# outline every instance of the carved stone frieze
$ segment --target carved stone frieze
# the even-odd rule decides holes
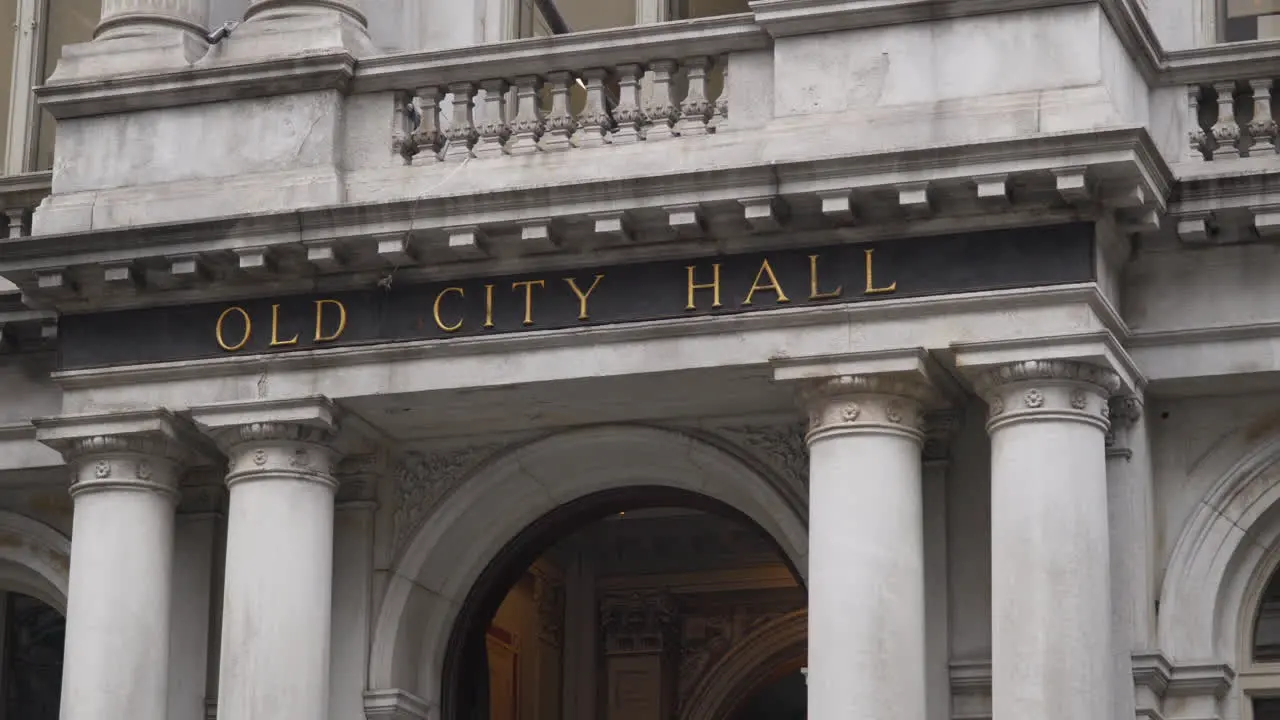
[[[503,444],[488,444],[454,449],[426,454],[413,453],[396,463],[391,471],[395,481],[395,510],[393,516],[393,544],[397,552],[405,545],[434,509],[485,461],[503,448]]]
[[[1055,360],[1018,362],[994,368],[981,376],[976,385],[989,407],[988,430],[1033,417],[1052,417],[1065,420],[1073,419],[1107,428],[1109,420],[1109,400],[1121,385],[1119,376],[1109,369],[1087,363]]]
[[[600,613],[606,652],[612,654],[657,653],[670,650],[678,639],[676,623],[678,612],[674,599],[664,591],[626,593],[606,595],[601,602]]]
[[[724,427],[717,430],[732,442],[760,460],[799,492],[804,493],[807,487],[809,458],[805,437],[805,426],[803,422],[794,422],[774,425],[758,424]]]

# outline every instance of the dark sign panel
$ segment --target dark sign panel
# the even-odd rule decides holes
[[[908,239],[869,244],[788,250],[503,277],[494,277],[212,304],[65,316],[61,319],[61,365],[65,369],[204,358],[329,347],[518,332],[696,316],[704,317],[809,305],[872,302],[885,299],[1093,281],[1093,225],[1072,225]]]

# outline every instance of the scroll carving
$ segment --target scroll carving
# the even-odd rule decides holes
[[[456,489],[487,459],[496,453],[502,446],[496,443],[427,454],[411,454],[393,468],[396,485],[396,507],[393,517],[394,546],[398,552],[412,537],[435,508]]]

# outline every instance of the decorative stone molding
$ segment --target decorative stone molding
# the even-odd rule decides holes
[[[1121,457],[1128,459],[1132,453],[1130,447],[1130,435],[1137,422],[1142,416],[1144,409],[1144,404],[1142,398],[1135,396],[1116,396],[1111,399],[1108,406],[1108,415],[1110,422],[1110,427],[1106,435],[1107,453],[1109,457]]]
[[[639,654],[658,653],[671,649],[675,632],[674,620],[677,616],[677,609],[670,595],[659,592],[636,592],[623,595],[608,595],[601,602],[601,622],[605,635],[605,649],[607,654]]]
[[[481,466],[488,459],[497,453],[504,445],[497,443],[453,449],[424,455],[410,454],[392,468],[395,479],[395,510],[393,516],[393,546],[397,554],[422,525],[433,510]]]
[[[427,702],[410,693],[396,689],[370,690],[364,693],[364,708],[366,720],[425,720],[430,717],[430,707]]]
[[[1054,360],[1050,361],[1025,361],[1003,365],[983,373],[976,383],[978,390],[989,406],[988,431],[993,430],[1003,424],[1027,419],[1033,416],[1050,416],[1092,423],[1106,430],[1109,425],[1109,398],[1122,387],[1119,375],[1108,369],[1082,362]]]
[[[693,664],[698,673],[686,681],[686,673],[691,663],[686,662],[681,665],[680,720],[715,720],[726,716],[771,673],[791,661],[803,661],[807,651],[808,610],[800,610],[788,614],[760,616],[736,641],[710,662]]]
[[[845,375],[811,382],[802,389],[801,396],[809,411],[809,431],[806,439],[810,444],[832,433],[868,431],[903,433],[923,443],[924,413],[923,404],[933,396],[928,385],[921,381],[888,376]]]
[[[71,466],[73,474],[71,490],[73,495],[89,492],[113,490],[148,490],[166,495],[176,503],[179,498],[178,484],[182,468],[206,455],[205,442],[181,420],[164,410],[145,410],[86,416],[75,416],[33,421],[37,429],[37,439],[61,453]]]
[[[727,436],[735,444],[760,458],[798,491],[803,493],[808,487],[808,449],[805,439],[806,427],[803,422],[773,425],[757,424],[717,428],[717,431]]]
[[[926,462],[940,462],[948,460],[950,455],[950,446],[961,426],[963,415],[960,411],[948,409],[929,413],[925,415],[924,431],[925,435],[923,457]]]
[[[315,397],[278,401],[228,403],[192,409],[192,416],[198,426],[214,439],[227,456],[227,485],[254,480],[275,478],[285,473],[293,478],[309,480],[337,489],[334,473],[339,457],[335,444],[338,425],[337,410],[327,398]]]

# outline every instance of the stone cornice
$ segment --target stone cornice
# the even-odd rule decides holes
[[[36,431],[36,439],[61,453],[67,459],[73,462],[100,455],[123,454],[147,455],[183,462],[206,460],[217,455],[205,440],[184,421],[165,409],[120,411],[107,414],[75,415],[33,420]]]
[[[341,52],[273,58],[257,62],[204,67],[198,66],[165,73],[145,74],[35,87],[34,91],[43,108],[59,120],[113,113],[138,111],[323,90],[346,91],[355,74],[356,60],[349,53]]]
[[[699,171],[650,172],[603,182],[596,178],[568,179],[555,190],[564,207],[554,220],[585,219],[604,203],[617,208],[619,192],[626,194],[629,212],[660,211],[682,195],[694,204],[718,199],[818,193],[835,188],[871,192],[910,179],[960,183],[978,173],[1008,172],[1029,177],[1070,167],[1092,167],[1112,175],[1126,175],[1159,207],[1172,184],[1172,174],[1143,128],[1137,126],[1084,133],[1066,133],[832,157],[828,147],[821,155],[781,158]],[[217,256],[248,246],[305,256],[307,246],[320,242],[360,244],[398,231],[421,240],[463,223],[516,224],[547,216],[544,196],[521,187],[505,187],[495,178],[452,189],[448,195],[406,197],[375,204],[366,203],[169,224],[42,235],[5,240],[0,272],[29,292],[45,298],[34,279],[37,271],[101,269],[102,264],[193,255]],[[261,278],[233,273],[213,286],[207,282],[185,290],[148,289],[45,297],[63,311],[100,310],[150,303],[159,296],[177,304],[215,293],[225,297],[260,294]],[[700,252],[691,244],[669,243],[636,247],[601,247],[592,261],[655,259],[651,255]],[[873,240],[907,235],[900,223],[859,225],[843,231],[848,239]],[[384,264],[349,265],[337,273],[319,275],[320,282],[334,289],[367,273],[386,270]],[[440,264],[401,267],[396,278],[408,281],[448,276],[452,264],[445,257]],[[303,261],[295,272],[272,275],[282,292],[292,280],[310,290],[317,286],[316,270]],[[539,260],[521,260],[520,271],[533,270],[532,262],[565,264],[566,254],[558,251]],[[468,273],[497,270],[501,260],[467,260]],[[1046,220],[1012,216],[976,224],[975,229],[1017,220],[1018,226]],[[933,221],[933,232],[958,220],[940,217]],[[761,143],[770,133],[739,137],[742,142]],[[376,255],[352,246],[355,255]]]

